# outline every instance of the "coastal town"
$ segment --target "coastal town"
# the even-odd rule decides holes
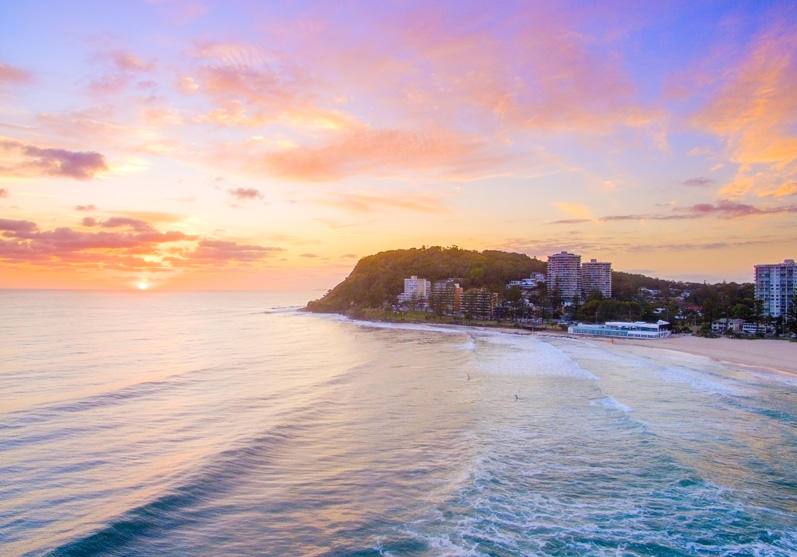
[[[797,266],[793,259],[785,259],[781,264],[755,264],[751,298],[737,300],[733,307],[724,307],[711,290],[698,304],[692,287],[675,283],[664,289],[638,287],[631,300],[620,300],[612,293],[612,268],[610,262],[601,262],[594,259],[582,263],[580,255],[564,251],[548,256],[547,273],[533,272],[526,278],[507,282],[502,293],[483,287],[466,289],[461,286],[463,278],[452,277],[434,281],[414,275],[403,279],[404,288],[390,308],[393,313],[419,312],[428,314],[429,318],[446,316],[468,320],[511,322],[521,326],[558,326],[573,334],[636,338],[662,338],[674,332],[690,332],[708,336],[738,336],[757,337],[794,336],[797,331]],[[612,299],[619,303],[634,303],[640,308],[639,318],[633,321],[601,320],[601,315],[609,313],[604,307],[611,307]]]

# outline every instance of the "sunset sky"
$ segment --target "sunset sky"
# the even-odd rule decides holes
[[[797,257],[797,6],[792,2],[596,2],[268,2],[185,0],[50,2],[0,0],[0,287],[76,288],[327,289],[345,277],[359,257],[387,249],[436,245],[517,251],[541,258],[564,249],[612,263],[616,269],[676,279],[752,281],[753,265]]]

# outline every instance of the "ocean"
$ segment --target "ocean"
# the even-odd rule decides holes
[[[704,358],[660,351],[622,354],[606,346],[563,337],[520,336],[483,329],[368,323],[298,311],[299,305],[320,294],[19,291],[0,292],[0,555],[755,555],[797,555],[797,380],[787,377],[724,366]]]

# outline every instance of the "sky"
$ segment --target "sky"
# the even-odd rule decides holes
[[[792,2],[347,2],[162,0],[60,2],[0,0],[0,288],[209,289],[329,289],[345,277],[359,258],[383,250],[437,245],[522,252],[542,259],[563,249],[612,264],[614,269],[679,280],[752,281],[753,265],[797,257],[797,5]]]

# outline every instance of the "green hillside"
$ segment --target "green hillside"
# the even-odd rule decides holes
[[[533,272],[546,272],[546,263],[523,254],[489,250],[482,251],[464,250],[457,247],[446,248],[434,246],[430,247],[386,251],[362,258],[347,278],[323,297],[308,304],[307,309],[316,312],[344,312],[354,309],[377,307],[394,300],[397,295],[403,291],[403,279],[415,275],[432,281],[454,277],[462,279],[461,283],[464,288],[484,287],[496,292],[502,292],[507,282],[527,277]]]

